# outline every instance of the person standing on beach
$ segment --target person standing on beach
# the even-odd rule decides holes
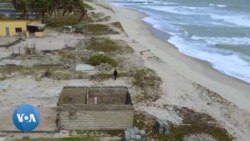
[[[113,74],[114,76],[114,80],[116,80],[118,76],[118,73],[116,69],[115,69]]]

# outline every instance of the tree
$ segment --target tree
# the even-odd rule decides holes
[[[22,13],[22,16],[20,17],[25,18],[25,16],[28,20],[28,13],[34,13],[35,15],[39,14],[42,21],[43,22],[44,22],[47,15],[51,16],[54,12],[56,18],[58,10],[60,12],[61,10],[63,17],[66,13],[71,14],[79,14],[79,20],[82,20],[87,14],[87,7],[85,3],[81,0],[12,0],[14,6],[16,10]]]
[[[79,21],[83,19],[83,17],[87,16],[87,12],[86,5],[83,3],[81,3],[78,8],[80,17],[79,20]]]
[[[52,3],[52,1],[50,0],[30,0],[29,5],[31,13],[32,12],[37,14],[38,13],[41,17],[42,22],[44,23],[46,15],[48,12],[49,7],[51,7]]]
[[[29,0],[13,0],[12,2],[14,6],[14,7],[17,11],[22,13],[21,18],[27,18],[28,20],[28,13],[29,9],[28,4],[29,4]]]

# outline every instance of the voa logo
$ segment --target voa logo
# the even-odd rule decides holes
[[[17,114],[18,121],[21,123],[25,121],[30,122],[34,122],[35,124],[36,120],[36,119],[34,114],[27,115],[23,114]]]
[[[23,132],[30,132],[37,128],[40,122],[40,116],[39,112],[36,108],[31,105],[27,104],[20,105],[22,106],[17,107],[13,114],[13,122],[16,128]]]

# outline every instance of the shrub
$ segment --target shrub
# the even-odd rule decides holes
[[[94,65],[92,66],[97,66],[101,64],[102,63],[107,63],[113,66],[114,67],[116,67],[118,64],[119,63],[112,58],[108,56],[101,54],[97,55],[95,55],[89,58],[87,62],[89,64]]]
[[[107,38],[100,38],[92,37],[86,44],[87,47],[85,47],[89,50],[105,52],[111,52],[116,51],[120,49],[119,45],[114,41]]]
[[[57,16],[56,18],[52,16],[52,17],[47,18],[46,23],[47,26],[52,27],[60,27],[65,26],[78,24],[79,22],[79,16],[71,15],[66,15],[64,16]]]
[[[161,78],[157,76],[157,75],[153,70],[146,68],[142,69],[139,69],[135,71],[134,76],[133,74],[134,79],[132,83],[132,84],[140,89],[142,93],[142,95],[138,95],[137,98],[137,100],[141,101],[145,100],[154,101],[158,99],[160,97],[161,91],[160,84],[161,86]]]
[[[100,24],[90,24],[86,26],[87,30],[86,28],[87,32],[90,32],[94,34],[101,34],[111,32],[114,30],[110,29],[110,27],[106,25]]]
[[[116,26],[114,27],[121,29],[119,30],[124,31],[124,29],[121,24],[120,22],[114,22],[110,24],[114,26]]]

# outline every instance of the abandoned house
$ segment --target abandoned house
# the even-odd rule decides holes
[[[14,36],[23,37],[42,37],[44,36],[45,24],[42,24],[41,21],[37,21],[21,20],[0,20],[0,37],[16,37]]]
[[[124,87],[64,87],[60,95],[58,103],[59,110],[57,120],[57,124],[59,129],[68,130],[98,130],[105,129],[109,130],[124,129],[131,127],[133,127],[134,109],[132,104],[130,95],[128,91],[128,88]]]

